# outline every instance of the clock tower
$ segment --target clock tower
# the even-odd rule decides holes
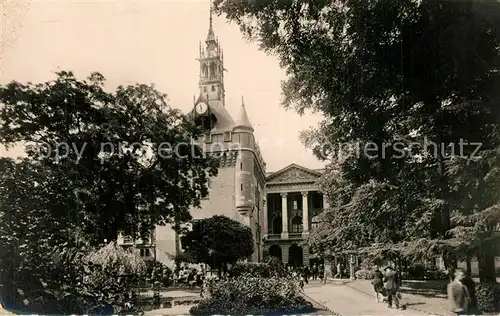
[[[194,97],[192,110],[188,114],[203,132],[198,139],[193,141],[202,149],[205,154],[215,157],[219,161],[218,174],[210,179],[206,184],[210,195],[201,199],[199,207],[189,208],[194,221],[216,215],[221,215],[230,218],[251,228],[255,241],[255,252],[249,260],[257,261],[261,258],[262,250],[259,245],[261,239],[259,227],[263,225],[263,217],[260,213],[264,209],[263,202],[265,183],[265,164],[258,145],[253,134],[254,130],[247,114],[245,105],[242,99],[235,121],[226,108],[224,80],[224,58],[220,43],[214,34],[212,16],[212,9],[210,15],[208,33],[204,42],[199,44],[199,76],[198,81],[199,95]],[[180,245],[179,236],[172,227],[164,227],[158,226],[155,233],[156,245],[156,260],[165,261],[182,253]]]
[[[209,106],[215,103],[224,107],[225,103],[224,78],[224,64],[223,51],[218,40],[215,36],[212,23],[212,10],[210,10],[209,28],[204,46],[200,41],[199,56],[198,60],[200,65],[199,83],[200,97],[203,97],[207,101]],[[198,109],[195,103],[195,111],[199,116]]]

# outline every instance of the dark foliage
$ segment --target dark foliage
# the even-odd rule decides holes
[[[190,313],[194,315],[205,315],[222,314],[227,315],[280,314],[310,313],[314,311],[312,304],[299,295],[299,291],[295,282],[288,279],[278,278],[265,278],[246,276],[242,276],[238,278],[230,278],[214,284],[209,290],[210,294],[196,306],[190,309]]]
[[[238,260],[247,258],[254,252],[254,243],[252,234],[250,228],[236,221],[224,216],[212,216],[214,217],[204,219],[194,222],[192,229],[181,237],[181,245],[186,254],[196,262],[208,264],[212,269],[217,269],[221,272],[226,269],[228,264],[235,264]]]
[[[411,260],[442,256],[450,269],[458,258],[473,254],[484,264],[480,277],[483,281],[494,279],[493,254],[499,251],[498,229],[500,192],[499,168],[500,128],[500,89],[500,3],[495,1],[393,0],[307,1],[260,1],[218,0],[214,2],[219,12],[238,24],[245,35],[261,44],[264,50],[278,57],[288,76],[283,85],[283,106],[295,108],[299,113],[310,110],[322,113],[325,119],[318,127],[303,134],[303,142],[329,163],[319,184],[330,200],[330,208],[324,212],[321,227],[311,233],[310,245],[316,253],[356,251],[366,247],[395,250],[385,251],[385,259],[404,257]],[[481,143],[480,151],[475,152],[476,146],[470,143]]]
[[[287,271],[281,266],[277,265],[273,265],[269,263],[256,263],[251,262],[247,263],[238,263],[231,267],[229,274],[230,277],[239,277],[245,275],[255,277],[267,278],[274,277],[284,277],[287,275]]]
[[[476,286],[476,293],[478,308],[481,312],[486,313],[496,312],[496,313],[500,312],[500,284],[496,283],[477,283]]]

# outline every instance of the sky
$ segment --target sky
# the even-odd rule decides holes
[[[77,77],[84,78],[94,71],[98,71],[105,76],[107,89],[113,89],[117,86],[137,83],[154,84],[156,89],[168,95],[170,105],[187,113],[193,106],[193,95],[199,91],[198,86],[199,65],[197,61],[200,40],[205,40],[208,29],[210,4],[208,0],[159,1],[155,0],[125,1],[74,1],[70,0],[2,1],[2,23],[0,85],[15,80],[21,82],[44,82],[55,78],[55,71],[72,70]],[[224,51],[225,73],[226,107],[235,120],[243,95],[246,108],[267,167],[266,171],[276,171],[292,163],[311,168],[322,168],[324,164],[316,159],[309,150],[304,148],[298,138],[300,131],[316,125],[320,119],[319,115],[307,114],[300,116],[292,110],[286,110],[281,107],[281,81],[286,78],[284,70],[279,67],[278,59],[259,50],[256,44],[248,42],[243,38],[237,25],[228,23],[223,16],[213,16],[213,27]],[[0,146],[0,156],[18,156],[23,152],[22,148],[6,150]]]

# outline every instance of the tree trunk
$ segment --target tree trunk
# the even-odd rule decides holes
[[[468,275],[471,276],[472,276],[471,258],[469,257],[467,257],[466,260],[466,270]]]
[[[482,254],[478,256],[479,278],[481,283],[482,282],[496,282],[495,259],[495,258],[494,254]]]

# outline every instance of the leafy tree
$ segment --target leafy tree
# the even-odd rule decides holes
[[[462,140],[481,143],[485,154],[498,148],[499,94],[497,87],[500,82],[499,57],[500,3],[488,1],[440,1],[432,0],[262,1],[218,0],[214,3],[217,10],[239,25],[246,36],[259,42],[264,50],[279,57],[282,65],[287,70],[288,78],[283,84],[283,106],[294,107],[300,114],[309,109],[323,113],[325,119],[318,127],[304,134],[305,144],[312,147],[318,156],[332,162],[321,181],[333,207],[327,212],[320,236],[310,236],[323,247],[341,247],[348,250],[357,250],[377,244],[396,244],[405,256],[443,255],[447,265],[452,268],[458,256],[470,252],[477,254],[480,261],[492,263],[491,246],[497,240],[493,232],[499,198],[497,191],[481,179],[495,172],[499,164],[488,154],[473,162],[460,156],[472,156],[473,147],[466,147],[460,155],[449,144],[458,144]],[[350,145],[339,157],[324,152],[326,143],[334,151],[339,144]],[[367,154],[364,146],[369,144],[376,148]],[[491,268],[488,273],[481,276],[482,280],[491,279]],[[425,146],[425,140],[438,146]],[[383,145],[398,143],[399,147]],[[361,154],[355,149],[361,146]]]
[[[80,218],[77,213],[70,211],[76,208],[69,181],[61,174],[57,173],[52,169],[45,168],[38,162],[33,162],[26,159],[16,163],[13,159],[0,158],[0,167],[2,171],[0,175],[0,248],[2,252],[0,259],[0,278],[2,285],[0,289],[1,297],[7,308],[20,307],[30,309],[32,304],[38,302],[32,298],[45,297],[45,289],[56,289],[60,287],[63,277],[64,265],[69,263],[65,254],[77,248],[84,252],[88,244],[78,226]]]
[[[186,254],[196,262],[208,264],[211,268],[217,269],[220,276],[223,271],[227,273],[227,265],[236,263],[238,260],[245,259],[252,255],[254,248],[254,244],[252,234],[250,228],[236,221],[224,216],[216,216],[195,221],[191,230],[181,237],[181,245]]]
[[[22,143],[29,144],[27,150],[28,160],[39,161],[40,167],[57,175],[56,181],[64,183],[66,192],[73,198],[66,207],[66,212],[77,213],[79,225],[94,245],[106,240],[115,240],[119,232],[124,231],[134,237],[148,235],[155,225],[162,225],[173,222],[182,223],[190,220],[189,207],[199,205],[200,199],[208,194],[207,178],[217,173],[217,160],[204,156],[201,148],[192,143],[200,134],[190,119],[168,106],[165,95],[146,85],[119,86],[114,93],[105,92],[103,75],[94,72],[87,80],[79,80],[70,72],[58,72],[56,80],[38,84],[24,84],[13,82],[0,88],[0,142],[7,146]],[[14,183],[24,180],[13,178]],[[52,194],[46,197],[56,197]]]
[[[30,142],[26,157],[15,160],[0,157],[0,279],[2,283],[0,293],[6,306],[37,313],[62,314],[85,314],[93,306],[112,305],[121,306],[133,297],[130,292],[134,275],[123,277],[118,266],[102,266],[103,261],[86,260],[87,255],[102,246],[103,240],[114,241],[120,232],[131,233],[134,237],[148,234],[153,227],[171,222],[181,223],[190,220],[188,208],[192,205],[199,205],[200,198],[207,194],[206,179],[217,172],[216,160],[201,155],[201,149],[191,143],[199,132],[187,118],[167,105],[164,96],[151,87],[143,85],[120,87],[112,94],[103,90],[104,77],[93,73],[88,80],[77,80],[72,73],[60,72],[56,80],[39,84],[22,84],[14,82],[0,88],[0,143],[7,146]],[[111,260],[113,251],[109,249],[100,254]],[[118,153],[118,145],[122,145],[122,151]],[[119,287],[111,289],[110,283]]]

